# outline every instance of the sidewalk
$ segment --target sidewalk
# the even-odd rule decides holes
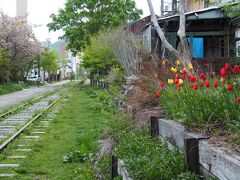
[[[67,80],[65,81],[59,82],[51,84],[45,85],[47,86],[42,86],[38,88],[39,87],[34,87],[26,89],[12,93],[0,96],[0,110],[2,110],[10,106],[19,104],[20,103],[31,98],[41,95],[58,87],[71,81]]]

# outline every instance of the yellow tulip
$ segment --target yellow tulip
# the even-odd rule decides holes
[[[181,85],[182,85],[184,81],[181,79],[180,78],[178,83]]]
[[[188,65],[188,69],[191,70],[193,69],[193,65],[191,63]]]
[[[181,63],[178,59],[176,62],[176,65],[180,65]]]
[[[172,79],[168,79],[168,83],[169,85],[174,84],[174,80]]]
[[[171,67],[171,72],[176,73],[177,73],[177,68]]]
[[[164,59],[162,62],[163,67],[166,63],[166,61]]]

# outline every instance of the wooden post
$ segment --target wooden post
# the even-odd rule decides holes
[[[155,137],[159,135],[159,126],[158,117],[155,116],[151,116],[150,119],[150,123],[151,133],[151,137]]]
[[[118,162],[117,158],[113,155],[112,156],[112,179],[113,179],[118,176]]]
[[[199,156],[198,151],[199,153],[198,143],[198,139],[196,138],[184,138],[184,151],[185,159],[187,167],[188,170],[197,174],[199,174]]]

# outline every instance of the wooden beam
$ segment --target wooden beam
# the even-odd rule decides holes
[[[112,156],[112,179],[113,179],[118,176],[118,159],[114,156]]]
[[[151,137],[155,137],[159,135],[159,126],[158,117],[152,116],[150,118],[151,134]]]
[[[188,170],[197,174],[199,174],[199,164],[198,145],[198,139],[194,138],[184,138],[184,154],[187,167]]]
[[[192,34],[194,36],[215,36],[226,35],[227,34],[226,31],[210,31],[206,32],[186,32],[186,35],[189,36]]]

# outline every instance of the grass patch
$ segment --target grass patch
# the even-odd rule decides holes
[[[98,143],[102,130],[105,127],[107,116],[99,113],[94,104],[95,100],[88,97],[84,92],[74,88],[70,93],[69,99],[62,108],[57,116],[50,124],[49,128],[46,129],[46,135],[43,135],[39,142],[34,142],[32,152],[27,155],[27,159],[21,160],[20,167],[15,169],[17,175],[16,179],[83,179],[94,179],[95,174],[91,166],[92,164],[92,157],[97,151]]]
[[[8,83],[10,84],[1,84],[0,87],[0,95],[6,94],[17,91],[21,91],[23,88],[24,87],[20,84]]]
[[[124,166],[128,169],[131,178],[136,179],[183,179],[187,179],[196,180],[199,178],[186,171],[183,153],[176,149],[172,150],[169,150],[167,143],[162,140],[158,138],[151,138],[149,135],[148,128],[143,128],[141,129],[134,129],[125,133],[120,137],[115,149],[115,155],[119,158],[124,160]]]

